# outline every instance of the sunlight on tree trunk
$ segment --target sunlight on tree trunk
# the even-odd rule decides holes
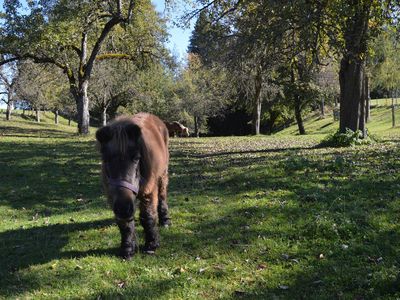
[[[36,116],[36,120],[39,124],[41,122],[40,109],[38,108],[35,109]]]
[[[54,120],[56,125],[60,124],[59,123],[59,111],[57,109],[54,111],[55,119]]]
[[[81,83],[81,88],[76,100],[77,101],[78,121],[78,132],[81,134],[85,134],[83,135],[89,134],[90,119],[89,110],[89,101],[87,93],[88,84],[88,80]]]
[[[299,131],[300,136],[301,135],[305,135],[306,133],[301,113],[301,104],[300,97],[299,95],[295,95],[295,116]]]
[[[262,102],[261,96],[262,84],[262,80],[261,69],[262,68],[258,67],[254,84],[255,84],[255,88],[253,114],[253,134],[255,135],[259,135],[260,133],[261,114]]]
[[[11,118],[11,113],[13,104],[12,101],[8,101],[7,105],[6,114],[6,119],[8,122]]]
[[[107,122],[107,109],[105,106],[102,110],[101,118],[101,122],[102,126],[106,126]]]

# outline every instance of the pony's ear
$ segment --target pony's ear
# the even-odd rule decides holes
[[[130,124],[125,127],[126,132],[129,137],[134,139],[136,140],[140,137],[141,133],[141,131],[140,127],[135,124]]]
[[[110,127],[109,126],[105,126],[97,130],[96,135],[96,139],[102,144],[104,144],[111,140],[112,136],[112,132]]]

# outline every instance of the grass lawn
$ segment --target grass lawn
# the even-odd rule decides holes
[[[79,137],[75,135],[75,127],[68,127],[64,120],[57,126],[52,124],[49,112],[38,125],[28,117],[15,116],[12,122],[0,121],[0,287],[0,298],[13,299],[281,299],[398,299],[400,295],[400,128],[390,129],[390,108],[377,107],[373,112],[370,131],[381,139],[380,143],[352,148],[314,148],[324,135],[337,129],[329,117],[320,121],[311,117],[306,123],[307,136],[295,136],[296,127],[291,127],[275,136],[171,139],[171,147],[169,199],[173,227],[161,230],[162,246],[154,257],[139,253],[130,261],[124,261],[116,256],[119,244],[119,233],[101,190],[99,176],[100,163],[93,136]],[[143,229],[138,225],[139,242],[143,242]]]

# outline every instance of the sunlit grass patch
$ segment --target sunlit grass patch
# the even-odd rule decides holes
[[[85,138],[60,133],[48,132],[46,137],[39,137],[39,132],[31,132],[30,121],[18,120],[14,124],[19,130],[10,130],[0,137],[0,205],[0,298],[41,299],[204,299],[272,299],[393,298],[400,297],[399,287],[400,221],[399,134],[375,144],[349,148],[316,148],[322,136],[277,136],[171,139],[171,151],[169,201],[173,224],[171,228],[161,230],[161,247],[155,256],[149,256],[139,253],[129,263],[118,258],[119,233],[101,190],[99,175],[99,159],[93,135]],[[138,224],[139,242],[143,244],[143,231]],[[0,127],[7,128],[8,124],[1,122]]]

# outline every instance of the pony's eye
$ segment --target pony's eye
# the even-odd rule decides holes
[[[132,157],[131,155],[131,160],[134,161],[136,161],[140,159],[140,156],[138,155],[133,155]]]

